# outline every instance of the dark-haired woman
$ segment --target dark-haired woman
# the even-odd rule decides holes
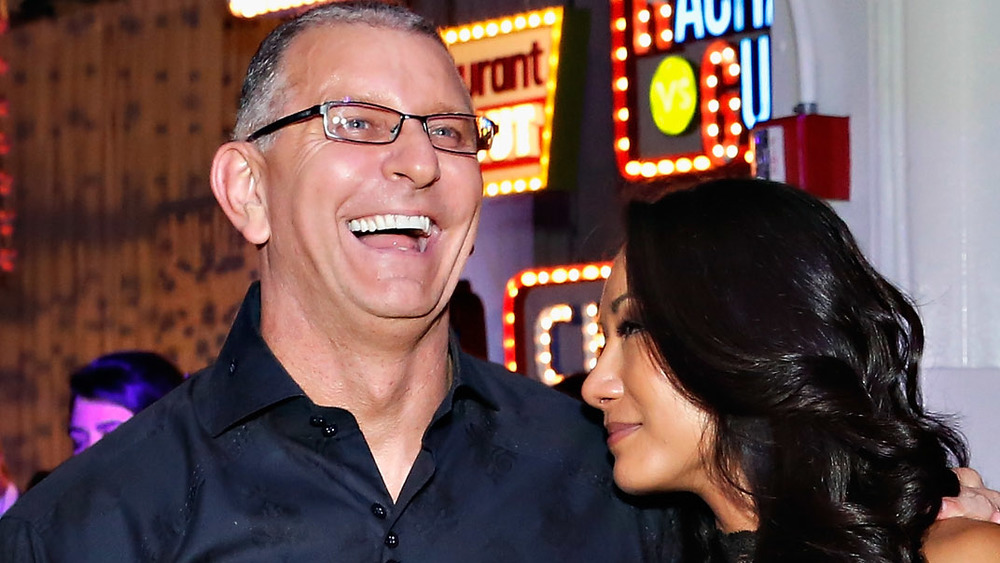
[[[73,373],[70,378],[71,400],[70,421],[68,431],[74,447],[74,455],[81,453],[123,423],[180,384],[185,376],[173,363],[156,353],[144,351],[127,351],[108,354],[100,357]]]
[[[967,450],[959,434],[923,408],[916,377],[923,344],[922,325],[914,308],[862,255],[846,225],[821,201],[788,186],[748,179],[719,180],[667,195],[653,203],[633,203],[627,213],[627,238],[601,299],[601,321],[607,342],[601,358],[583,386],[584,399],[604,412],[616,483],[629,493],[689,492],[681,499],[697,506],[688,525],[696,533],[683,561],[917,562],[1000,560],[1000,525],[955,518],[935,525],[942,497],[956,495],[960,486],[950,464],[966,465]]]

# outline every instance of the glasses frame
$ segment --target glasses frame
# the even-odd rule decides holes
[[[498,125],[487,117],[468,113],[454,112],[437,113],[425,115],[407,114],[386,106],[372,103],[346,99],[337,101],[328,101],[280,118],[256,130],[246,138],[246,142],[252,142],[288,126],[308,120],[322,115],[324,135],[331,140],[359,144],[382,145],[390,144],[397,140],[406,119],[413,119],[419,122],[436,150],[462,155],[475,155],[481,150],[486,150],[490,148],[493,138],[499,129]],[[386,111],[399,116],[399,124],[393,129],[394,133],[391,139],[384,141],[363,141],[332,136],[330,132],[328,113],[331,107],[358,106]],[[439,147],[433,143],[427,124],[427,120],[439,117],[470,117],[475,119],[477,134],[477,148],[471,152]],[[489,130],[488,136],[480,134],[485,130]]]

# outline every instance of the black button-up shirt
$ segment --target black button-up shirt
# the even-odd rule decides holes
[[[531,381],[462,353],[453,342],[454,383],[425,434],[422,448],[395,503],[386,490],[365,439],[350,411],[313,404],[274,358],[259,334],[259,286],[253,285],[215,365],[191,377],[185,384],[61,467],[28,493],[0,520],[0,558],[4,561],[182,561],[505,562],[544,561],[605,562],[673,559],[670,517],[663,511],[641,510],[623,501],[615,492],[600,427],[584,417],[579,403]]]

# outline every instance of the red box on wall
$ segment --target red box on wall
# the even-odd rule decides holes
[[[793,116],[773,119],[755,128],[751,134],[751,144],[754,155],[753,176],[789,183],[823,199],[849,200],[850,167],[849,118],[814,114],[800,114]]]

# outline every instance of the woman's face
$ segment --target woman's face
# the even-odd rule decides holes
[[[709,486],[708,469],[710,430],[707,414],[679,393],[645,348],[641,336],[643,329],[634,315],[635,303],[628,293],[623,259],[619,255],[604,289],[600,305],[600,322],[607,342],[596,366],[587,377],[582,390],[584,398],[589,404],[603,411],[608,435],[608,446],[615,458],[614,477],[620,488],[631,493],[648,493],[666,491],[682,491],[702,492]]]
[[[91,446],[113,430],[133,416],[132,411],[115,403],[77,396],[73,401],[68,432],[73,442],[73,454],[77,455]]]

